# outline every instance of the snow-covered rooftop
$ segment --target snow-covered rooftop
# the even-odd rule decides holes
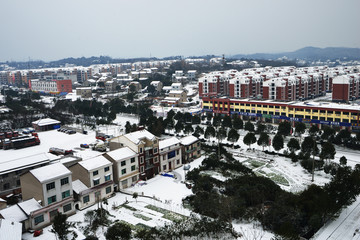
[[[127,147],[123,147],[106,153],[106,154],[116,161],[132,157],[136,156],[137,154],[129,148]]]
[[[71,174],[71,171],[65,167],[62,163],[54,163],[56,164],[51,164],[43,167],[31,170],[30,173],[39,180],[39,182],[43,183],[47,181],[55,179]]]
[[[88,188],[84,183],[79,180],[76,180],[72,182],[72,188],[74,192],[78,194],[82,192],[83,191],[87,190]]]
[[[40,126],[44,126],[54,124],[60,124],[60,121],[49,118],[44,118],[46,119],[40,119],[36,121],[32,122],[32,123],[37,125]]]
[[[50,162],[49,157],[48,155],[44,153],[40,153],[40,154],[31,155],[26,157],[23,157],[16,159],[7,160],[0,162],[0,174],[5,174],[12,171],[21,170],[25,168],[29,168],[30,167],[39,165]]]
[[[111,162],[106,159],[103,155],[100,155],[93,158],[83,161],[79,162],[80,165],[87,170],[90,171],[103,167],[113,164]]]
[[[144,129],[145,130],[140,130],[135,132],[129,133],[125,135],[124,136],[137,145],[140,144],[141,140],[145,138],[149,139],[150,140],[154,140],[156,137],[151,133]]]
[[[28,200],[27,200],[16,205],[0,210],[0,215],[5,219],[20,222],[25,220],[28,219],[27,214],[29,215],[31,212],[41,208],[43,207],[33,198]]]
[[[198,138],[194,137],[196,136],[189,135],[191,136],[187,136],[180,139],[181,144],[184,145],[189,145],[199,140],[198,139]]]
[[[9,220],[4,219],[0,219],[0,240],[17,240],[22,239],[22,224],[20,223]]]
[[[181,90],[172,90],[168,93],[171,94],[181,94],[185,91]]]
[[[172,137],[164,140],[159,141],[159,149],[161,150],[167,147],[174,146],[175,144],[179,144],[180,143],[180,139],[179,141],[176,137]]]

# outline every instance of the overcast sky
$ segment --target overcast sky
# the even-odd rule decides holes
[[[219,55],[223,54],[230,55],[242,53],[274,52],[293,51],[306,46],[325,47],[360,47],[360,0],[198,0],[63,0],[59,1],[39,0],[0,0],[0,61],[11,61],[43,60],[47,61],[70,57],[110,56],[114,58],[147,57],[162,57],[178,55],[193,56],[212,54]]]

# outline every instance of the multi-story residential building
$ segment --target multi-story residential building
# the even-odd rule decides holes
[[[159,150],[161,171],[164,172],[168,172],[173,170],[181,166],[182,166],[182,157],[180,141],[175,137],[159,141]]]
[[[144,179],[143,180],[151,178],[158,174],[160,172],[159,149],[159,141],[157,137],[146,130],[141,130],[124,135],[112,138],[109,143],[111,151],[125,146],[129,147],[133,151],[139,155],[139,165],[140,179]]]
[[[234,99],[224,97],[220,98],[214,98],[204,97],[202,100],[203,111],[218,114],[236,114],[245,120],[249,119],[277,123],[285,120],[294,122],[298,121],[310,124],[318,124],[320,128],[323,125],[327,125],[339,127],[347,127],[351,129],[358,129],[360,125],[359,119],[360,115],[359,107],[355,105],[345,104],[340,104],[325,102],[312,102],[308,101],[302,102],[282,102],[267,100]]]
[[[187,102],[187,93],[183,90],[171,90],[168,94],[168,96],[164,98],[161,102],[163,104],[169,105],[176,106],[182,105],[183,103]]]
[[[162,92],[161,91],[163,87],[163,83],[159,81],[152,81],[150,84],[156,88],[154,89],[158,92]]]
[[[183,163],[187,163],[193,160],[194,159],[199,158],[201,155],[201,145],[200,140],[196,137],[191,135],[181,138],[180,140],[182,151],[182,159]]]
[[[31,80],[31,90],[34,91],[47,93],[56,94],[63,93],[67,93],[72,92],[72,84],[71,80],[48,80],[50,81],[44,80]]]
[[[80,97],[82,98],[92,98],[92,87],[78,87],[80,88],[76,88],[76,95],[82,96]]]
[[[195,70],[189,70],[186,75],[188,80],[192,81],[195,80],[196,76],[196,72],[198,71]]]
[[[211,72],[202,76],[199,80],[199,97],[208,97],[213,96],[217,97],[226,96],[236,98],[269,99],[281,101],[287,101],[309,99],[324,95],[328,91],[332,91],[332,79],[337,76],[342,75],[356,73],[356,67],[329,68],[325,66],[323,67],[300,68],[290,67],[273,67],[245,69],[239,72],[235,70],[231,70],[220,72]]]
[[[62,163],[57,163],[49,165],[40,168],[34,169],[24,174],[20,177],[23,201],[33,198],[42,204],[42,208],[32,212],[33,220],[32,225],[34,225],[36,229],[42,228],[47,225],[49,225],[58,212],[68,215],[75,213],[72,184],[72,174]]]
[[[127,147],[123,147],[106,153],[103,156],[111,162],[113,163],[114,182],[117,184],[119,189],[123,189],[128,187],[136,183],[139,179],[139,159],[138,154],[134,152],[134,151]]]
[[[332,80],[333,86],[332,95],[332,99],[333,101],[346,102],[360,98],[359,97],[359,90],[360,74],[356,73],[358,74],[351,74],[347,75],[337,76]]]
[[[102,200],[102,199],[110,197],[113,193],[114,189],[112,184],[114,183],[113,178],[112,163],[103,156],[99,154],[99,156],[86,160],[79,162],[74,165],[69,167],[69,169],[73,174],[74,184],[74,188],[76,204],[76,208],[81,209],[85,208],[94,204]]]

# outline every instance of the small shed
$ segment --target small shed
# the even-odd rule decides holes
[[[44,118],[46,119],[40,119],[36,121],[32,122],[33,128],[37,131],[46,131],[60,128],[60,121],[54,119],[48,118]]]

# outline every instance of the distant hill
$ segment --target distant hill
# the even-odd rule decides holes
[[[355,48],[333,47],[322,48],[312,47],[307,47],[299,49],[293,52],[273,53],[275,54],[265,53],[259,53],[244,55],[246,54],[239,54],[232,56],[232,58],[239,59],[243,58],[252,59],[276,59],[286,57],[289,59],[301,59],[310,61],[319,60],[323,61],[328,60],[346,59],[349,60],[360,60],[360,48]]]

